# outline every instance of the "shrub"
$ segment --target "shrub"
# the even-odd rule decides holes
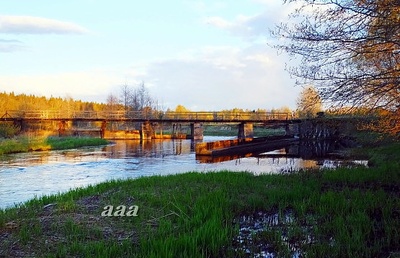
[[[11,138],[18,134],[20,130],[20,128],[19,127],[9,123],[0,123],[0,138]]]

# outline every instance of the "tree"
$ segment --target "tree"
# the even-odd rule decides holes
[[[175,112],[180,113],[186,112],[190,112],[190,110],[189,110],[185,107],[182,105],[178,104],[175,109]]]
[[[125,84],[121,86],[121,104],[124,106],[124,110],[127,111],[130,105],[131,100],[130,100],[132,93],[132,91],[127,84]]]
[[[118,110],[118,107],[119,101],[117,96],[111,93],[107,96],[107,107],[108,111],[114,111]]]
[[[299,97],[297,101],[297,110],[300,118],[310,118],[315,116],[318,112],[322,111],[322,103],[321,98],[315,88],[311,86],[308,86],[301,91]]]
[[[142,82],[139,87],[134,89],[132,94],[131,105],[132,109],[136,111],[141,111],[145,109],[153,109],[154,104],[155,102],[151,96],[148,89],[145,86],[144,82]]]
[[[332,105],[343,106],[363,106],[372,109],[383,108],[394,112],[400,108],[400,1],[396,0],[285,0],[285,2],[294,2],[301,5],[290,17],[293,23],[281,23],[272,34],[281,40],[275,47],[288,53],[294,57],[299,57],[300,65],[289,67],[289,72],[299,79],[298,83],[305,85],[311,83],[317,87],[324,101]]]

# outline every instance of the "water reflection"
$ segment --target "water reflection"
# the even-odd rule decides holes
[[[114,144],[109,146],[104,147],[103,150],[108,158],[118,158],[141,157],[150,157],[161,158],[168,155],[177,155],[188,154],[194,151],[194,146],[191,141],[187,140],[167,140],[143,141],[143,142],[132,140],[126,141],[118,141]]]
[[[142,142],[133,140],[131,141],[117,141],[113,144],[108,146],[77,149],[73,150],[24,153],[1,156],[0,167],[0,208],[11,206],[15,203],[19,203],[37,196],[52,194],[113,179],[135,178],[143,176],[183,173],[190,171],[201,171],[199,172],[226,170],[237,171],[248,171],[256,174],[289,172],[304,168],[314,168],[323,167],[335,161],[328,159],[313,160],[289,155],[290,149],[282,149],[264,153],[260,153],[256,156],[251,155],[234,157],[234,159],[221,159],[216,163],[204,162],[195,158],[194,143],[189,140],[174,140]],[[221,137],[205,137],[205,141],[228,139]]]

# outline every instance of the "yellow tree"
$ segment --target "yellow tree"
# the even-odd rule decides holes
[[[176,106],[175,111],[175,112],[180,113],[186,112],[190,112],[190,110],[189,110],[185,107],[184,106],[179,104],[179,105]]]
[[[322,103],[320,95],[319,95],[317,90],[312,86],[308,86],[301,91],[299,96],[297,100],[297,110],[300,118],[310,118],[315,117],[315,116],[318,112],[322,111]]]

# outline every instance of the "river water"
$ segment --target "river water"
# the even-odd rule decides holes
[[[81,187],[102,182],[113,179],[135,178],[143,176],[175,174],[191,171],[205,172],[222,170],[241,171],[247,171],[255,174],[272,173],[285,173],[305,168],[332,167],[337,166],[338,161],[326,159],[308,159],[292,157],[284,157],[285,149],[278,150],[255,157],[226,158],[213,163],[209,160],[196,158],[194,151],[194,143],[190,140],[169,140],[144,142],[128,141],[117,141],[107,146],[84,148],[71,150],[23,153],[0,156],[0,209],[11,207],[33,198],[67,191],[73,188]],[[204,141],[212,141],[226,139],[230,137],[205,137]]]

